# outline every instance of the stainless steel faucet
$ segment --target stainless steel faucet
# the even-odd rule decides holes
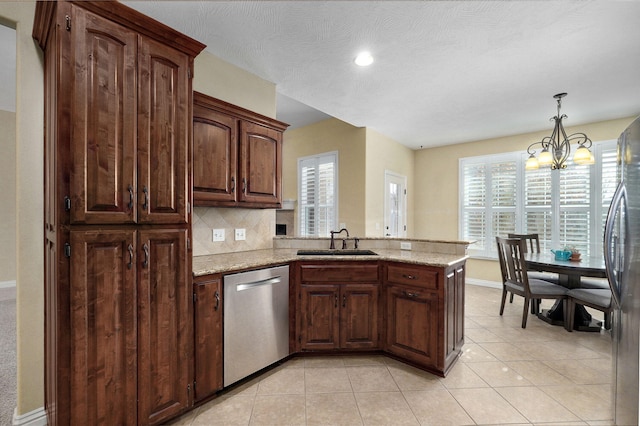
[[[343,228],[338,231],[330,231],[331,237],[330,249],[335,249],[335,242],[334,238],[335,234],[339,234],[343,232],[343,231],[346,232],[347,236],[347,238],[349,237],[349,233],[347,229],[345,228]],[[346,240],[343,240],[343,244],[342,248],[345,249],[346,247]]]

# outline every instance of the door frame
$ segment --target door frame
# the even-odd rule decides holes
[[[385,169],[384,175],[383,206],[383,236],[391,238],[404,238],[407,234],[407,190],[407,177]],[[400,185],[399,198],[399,214],[398,235],[388,235],[387,230],[390,223],[390,209],[391,205],[388,191],[389,185],[394,182]]]

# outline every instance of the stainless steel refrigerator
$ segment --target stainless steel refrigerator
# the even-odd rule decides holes
[[[613,341],[613,390],[614,420],[616,425],[638,425],[639,414],[640,308],[640,116],[621,134],[618,143],[618,185],[606,221],[604,243],[605,261],[614,304],[612,335]]]

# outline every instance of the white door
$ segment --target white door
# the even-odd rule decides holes
[[[406,237],[406,227],[406,177],[394,173],[389,171],[385,171],[384,216],[384,237]]]

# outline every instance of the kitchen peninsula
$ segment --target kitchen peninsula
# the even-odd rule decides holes
[[[213,284],[210,296],[202,299],[218,306],[225,306],[221,283],[227,275],[285,265],[289,267],[289,354],[300,355],[319,353],[353,353],[372,352],[383,353],[425,370],[444,377],[459,358],[464,340],[464,293],[466,250],[469,242],[361,238],[360,249],[371,250],[374,254],[340,254],[340,248],[327,255],[321,251],[330,246],[327,238],[307,238],[275,237],[272,249],[198,256],[193,257],[194,291],[202,285]],[[202,353],[199,360],[196,346],[196,369],[202,371],[202,378],[197,383],[213,383],[201,398],[207,398],[222,388],[222,366],[212,360],[211,354]],[[200,336],[196,330],[196,345],[213,347],[217,353],[221,352],[222,338],[219,334]],[[214,308],[199,305],[196,301],[196,322],[199,312],[211,312]],[[298,250],[311,251],[318,250],[318,254],[299,255]],[[412,250],[400,250],[401,243],[412,246]],[[196,328],[207,329],[196,323]]]

